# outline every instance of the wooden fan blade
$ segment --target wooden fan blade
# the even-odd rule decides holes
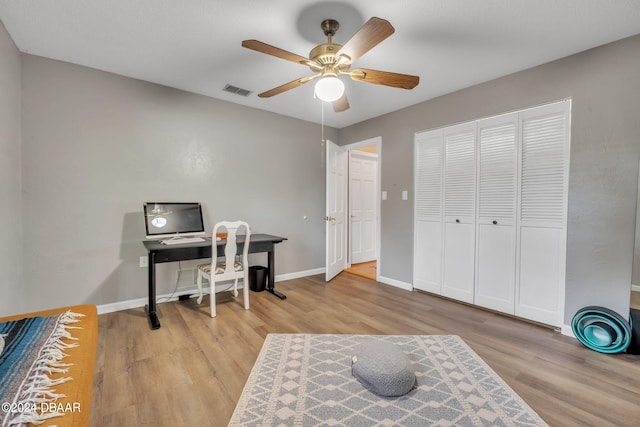
[[[375,70],[360,68],[351,71],[349,74],[353,80],[399,88],[408,89],[412,89],[418,85],[419,81],[419,77],[417,76],[395,73]]]
[[[341,112],[346,110],[350,107],[348,99],[346,93],[344,93],[342,97],[332,103],[334,111],[337,112]]]
[[[241,43],[243,47],[290,61],[304,65],[313,66],[311,65],[318,67],[315,63],[304,57],[270,45],[256,40],[245,40]]]
[[[352,63],[392,34],[394,33],[395,29],[388,21],[373,16],[369,21],[367,21],[349,41],[336,53],[336,57],[347,56]]]
[[[267,91],[259,94],[258,97],[265,98],[271,97],[295,88],[307,82],[312,80],[321,74],[317,74],[313,76],[300,78],[287,83]]]

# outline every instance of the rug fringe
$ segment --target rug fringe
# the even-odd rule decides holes
[[[63,339],[72,340],[78,340],[71,336],[70,329],[81,329],[83,328],[71,325],[80,321],[78,318],[86,316],[84,314],[67,311],[59,316],[52,332],[40,352],[38,357],[30,369],[30,373],[21,386],[22,391],[16,395],[15,401],[20,403],[27,407],[36,408],[36,411],[20,413],[10,420],[7,427],[15,427],[25,425],[29,423],[39,424],[48,419],[64,415],[64,413],[54,411],[42,413],[38,408],[54,402],[60,398],[67,397],[63,394],[55,393],[53,387],[71,380],[71,377],[64,377],[53,380],[48,376],[53,373],[66,373],[72,364],[59,362],[68,355],[62,350],[77,347],[78,343],[70,343],[62,341]]]

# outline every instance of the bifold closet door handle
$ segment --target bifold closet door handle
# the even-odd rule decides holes
[[[493,220],[492,223],[493,225],[497,225],[498,224],[497,220]]]
[[[456,223],[460,223],[460,220],[458,219],[455,220]]]

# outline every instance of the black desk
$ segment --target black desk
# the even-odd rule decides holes
[[[212,245],[211,238],[206,238],[204,242],[170,245],[166,245],[154,240],[142,241],[148,252],[148,286],[149,302],[146,308],[152,329],[159,329],[160,325],[156,311],[156,287],[155,272],[156,264],[161,263],[207,258],[211,258],[212,252]],[[266,290],[284,300],[286,296],[276,291],[274,283],[275,269],[274,245],[288,239],[281,237],[264,234],[252,234],[250,240],[249,253],[259,253],[266,252],[268,260],[268,278]],[[224,256],[224,241],[216,241],[217,247],[217,256]],[[237,240],[240,254],[244,245],[244,235],[239,235]],[[244,284],[246,292],[249,284]]]

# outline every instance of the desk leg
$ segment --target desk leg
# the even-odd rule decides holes
[[[275,254],[274,256],[275,250],[272,244],[270,249],[267,253],[268,261],[268,281],[267,285],[266,290],[279,298],[283,300],[287,298],[285,295],[275,290]]]
[[[148,259],[148,288],[149,302],[146,308],[151,327],[151,329],[155,330],[160,328],[160,323],[156,311],[156,291],[155,270],[156,266],[155,259],[155,252],[149,252]]]

